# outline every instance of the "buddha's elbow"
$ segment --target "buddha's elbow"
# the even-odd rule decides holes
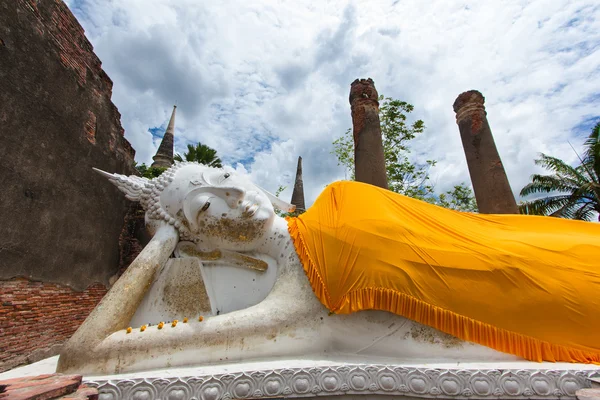
[[[90,361],[96,359],[95,350],[86,346],[81,346],[69,340],[63,347],[60,352],[56,370],[57,373],[72,374],[78,374],[82,375],[92,371],[88,371]]]
[[[82,365],[82,357],[69,349],[62,348],[64,349],[60,353],[56,369],[56,373],[71,374],[78,374]]]

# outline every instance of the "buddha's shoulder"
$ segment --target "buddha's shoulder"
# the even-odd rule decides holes
[[[391,197],[397,201],[401,201],[403,196],[385,189],[366,183],[353,181],[341,180],[329,184],[324,190],[319,197],[326,199],[335,199],[335,201],[346,201],[359,198],[365,201],[374,202]]]
[[[365,207],[374,207],[383,201],[388,197],[396,194],[389,191],[366,183],[351,181],[337,181],[330,184],[324,189],[309,209],[309,211],[318,212],[329,212],[333,210],[337,212],[342,212],[359,213],[363,212]]]
[[[373,192],[383,191],[384,189],[378,187],[373,185],[361,182],[344,180],[340,180],[327,185],[324,190],[324,192],[339,191],[359,191],[368,192],[375,191]]]

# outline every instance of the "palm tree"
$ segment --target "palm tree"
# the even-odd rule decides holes
[[[551,175],[541,175],[537,174],[532,176],[532,181],[521,190],[521,196],[527,196],[538,193],[549,193],[547,197],[521,203],[520,208],[522,214],[546,215],[565,218],[590,221],[595,217],[595,213],[600,213],[600,121],[593,129],[585,144],[585,151],[583,158],[579,157],[580,165],[572,167],[560,159],[543,154],[534,162],[553,172]]]
[[[174,161],[184,161],[191,161],[196,162],[212,167],[218,168],[222,168],[221,159],[217,155],[217,151],[208,146],[198,142],[195,146],[190,144],[187,145],[188,151],[184,153],[183,158],[179,153],[174,156]]]

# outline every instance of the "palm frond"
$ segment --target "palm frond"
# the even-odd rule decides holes
[[[600,185],[593,182],[587,182],[582,185],[572,192],[572,195],[579,197],[586,200],[594,202],[598,202],[599,197],[598,196],[598,192],[600,188]]]
[[[519,209],[522,214],[533,215],[550,215],[561,209],[565,206],[569,204],[571,197],[570,195],[556,195],[558,196],[553,196],[534,200],[530,201],[526,201],[519,204]]]
[[[581,157],[579,154],[573,147],[569,142],[573,150],[577,156],[581,164],[577,168],[577,170],[584,172],[590,180],[594,182],[598,182],[598,177],[593,168],[593,165],[590,165],[590,162],[586,163]]]
[[[523,187],[520,193],[521,196],[526,196],[537,193],[567,192],[571,192],[577,189],[579,186],[568,180],[562,179],[555,175],[540,175],[536,174],[531,177],[532,182]]]
[[[594,127],[590,135],[584,144],[586,148],[584,155],[584,162],[593,164],[600,163],[600,121]],[[595,169],[596,174],[600,175],[600,170]]]
[[[600,208],[600,123],[597,123],[585,144],[586,150],[582,158],[574,149],[581,164],[574,167],[557,158],[541,153],[535,163],[553,172],[550,176],[537,174],[531,177],[531,182],[521,189],[520,196],[527,196],[542,193],[548,193],[547,197],[524,202],[519,205],[521,212],[527,214],[547,215],[565,218],[585,220],[592,220]]]
[[[565,218],[590,221],[594,219],[595,214],[593,204],[589,202],[585,203],[580,203],[572,204],[564,209],[561,214]]]
[[[188,151],[182,156],[178,154],[173,158],[178,161],[183,161],[183,157],[187,161],[193,162],[197,162],[205,165],[217,168],[222,168],[222,163],[221,159],[217,155],[217,151],[208,146],[199,142],[195,145],[189,144],[187,146]]]
[[[588,179],[585,175],[583,171],[578,168],[570,166],[563,161],[555,157],[549,156],[541,152],[539,158],[535,160],[535,164],[543,167],[551,171],[555,172],[557,176],[561,178],[572,182],[577,185],[582,183],[588,181]]]
[[[600,184],[600,122],[598,122],[592,130],[590,135],[584,144],[586,148],[584,155],[582,164],[586,165],[587,169],[592,176],[593,174],[593,181]]]

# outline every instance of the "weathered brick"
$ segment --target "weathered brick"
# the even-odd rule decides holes
[[[99,396],[98,390],[96,388],[92,388],[88,387],[84,384],[79,386],[77,391],[59,398],[62,400],[97,400]]]
[[[3,333],[0,339],[0,371],[13,367],[16,362],[36,350],[45,350],[62,343],[71,336],[105,294],[107,290],[103,285],[98,284],[91,286],[82,292],[78,292],[68,287],[52,283],[36,282],[35,286],[28,281],[20,280],[0,281],[0,297],[6,288],[11,287],[18,293],[30,293],[34,294],[27,300],[21,300],[20,304],[27,306],[27,309],[20,309],[0,303],[0,325],[3,329]],[[61,299],[57,302],[46,301],[48,298]]]
[[[5,392],[0,394],[0,398],[4,398],[14,400],[40,400],[51,399],[73,393],[80,387],[82,379],[82,375],[72,375],[53,374],[49,375],[42,375],[38,376],[17,378],[3,381],[0,381],[0,386],[5,386]]]
[[[113,83],[104,71],[80,24],[62,0],[11,0],[0,3],[0,88],[0,124],[4,131],[19,134],[3,135],[0,150],[2,197],[0,236],[5,239],[0,260],[0,371],[31,360],[47,349],[63,343],[77,328],[106,292],[105,286],[125,263],[119,261],[135,253],[135,246],[119,243],[124,218],[130,204],[111,184],[93,172],[92,167],[129,175],[135,173],[133,162],[135,152],[123,135],[119,112],[111,100]],[[43,160],[43,168],[36,160]]]

